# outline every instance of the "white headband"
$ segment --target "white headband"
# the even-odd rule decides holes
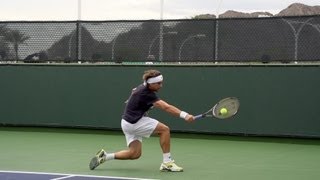
[[[161,82],[163,81],[163,76],[161,75],[154,77],[148,79],[147,82],[149,84]]]

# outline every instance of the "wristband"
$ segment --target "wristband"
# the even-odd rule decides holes
[[[181,117],[179,118],[185,119],[188,114],[187,112],[181,111],[179,116]]]

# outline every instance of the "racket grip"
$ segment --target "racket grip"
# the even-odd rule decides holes
[[[194,116],[195,121],[196,120],[203,117],[203,114],[199,114],[199,115]]]

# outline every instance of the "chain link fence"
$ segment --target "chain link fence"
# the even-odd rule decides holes
[[[299,17],[240,18],[230,19],[204,19],[176,20],[118,21],[13,21],[0,21],[0,61],[48,62],[46,61],[69,62],[79,61],[96,62],[214,62],[251,62],[284,61],[320,61],[320,16],[302,16]]]

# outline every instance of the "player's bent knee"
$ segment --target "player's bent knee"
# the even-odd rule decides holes
[[[137,153],[133,153],[130,158],[132,160],[139,159],[141,156],[141,152],[135,152]]]
[[[167,125],[163,125],[163,128],[167,131],[171,130],[170,129]]]
[[[162,125],[160,127],[161,131],[166,132],[170,132],[170,128],[164,124],[160,124]]]
[[[164,128],[163,132],[166,133],[170,134],[170,128],[168,126],[164,126]]]
[[[140,158],[142,153],[141,154],[141,150],[131,150],[130,153],[129,159],[133,160],[136,159]]]
[[[135,159],[139,159],[141,156],[141,154],[138,154],[132,157],[133,161]]]

